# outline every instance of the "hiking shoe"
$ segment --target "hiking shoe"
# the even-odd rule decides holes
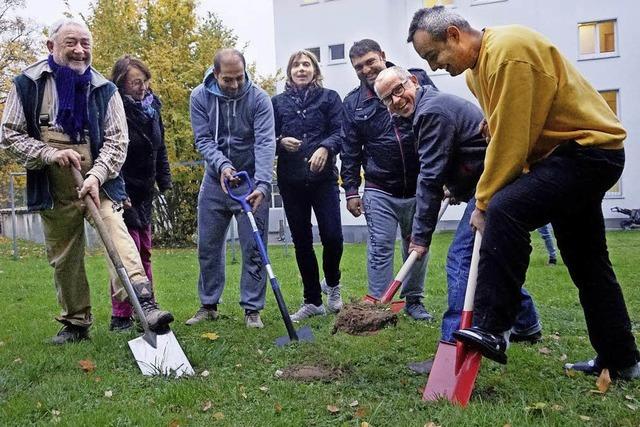
[[[479,351],[483,356],[488,358],[501,364],[507,364],[507,358],[506,351],[508,344],[503,335],[499,334],[493,334],[476,326],[473,327],[453,332],[453,336],[458,340],[468,346]]]
[[[261,320],[260,316],[259,311],[253,310],[245,310],[245,323],[247,328],[263,328],[264,326],[263,322]]]
[[[599,375],[604,367],[599,364],[597,357],[583,362],[570,363],[564,364],[565,371],[572,370],[580,372],[589,375]],[[611,378],[614,379],[631,380],[640,378],[640,362],[627,368],[617,369],[609,369]]]
[[[149,326],[149,329],[155,332],[162,333],[167,332],[168,326],[174,319],[172,314],[168,311],[160,310],[157,303],[154,299],[154,297],[150,282],[140,282],[132,285],[138,299],[146,320]]]
[[[321,281],[321,289],[324,294],[327,295],[327,308],[329,312],[334,313],[338,313],[342,309],[343,303],[341,295],[341,285],[339,284],[331,288],[326,282],[326,278]]]
[[[407,302],[407,303],[404,309],[406,314],[415,320],[422,321],[426,321],[428,322],[433,320],[433,316],[429,313],[421,302],[417,301],[418,302]]]
[[[536,344],[542,340],[542,332],[540,331],[531,334],[525,335],[517,333],[512,330],[509,340],[510,342],[515,343],[521,342],[531,344]]]
[[[121,332],[129,330],[133,327],[133,321],[131,317],[126,317],[112,316],[110,322],[109,329],[110,331]]]
[[[548,262],[549,265],[556,265],[557,263],[557,259],[554,257],[549,257]]]
[[[294,322],[298,322],[304,319],[314,316],[318,315],[322,315],[322,316],[326,315],[326,311],[324,305],[317,306],[313,304],[302,304],[299,310],[292,315],[291,316],[291,320]]]
[[[55,345],[62,345],[73,342],[78,342],[84,340],[89,340],[88,327],[83,327],[69,324],[63,326],[56,336],[51,339],[51,343]]]
[[[196,324],[205,320],[210,320],[212,321],[218,319],[218,311],[214,308],[209,308],[201,306],[193,316],[189,319],[185,321],[185,324],[190,326]]]

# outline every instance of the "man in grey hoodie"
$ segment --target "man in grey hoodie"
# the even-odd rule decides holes
[[[273,111],[269,96],[248,78],[244,56],[236,49],[222,49],[215,54],[213,66],[206,73],[203,83],[192,91],[190,101],[190,113],[196,148],[205,159],[205,172],[198,199],[198,252],[200,268],[198,287],[201,306],[192,318],[186,321],[187,326],[206,320],[214,320],[218,317],[217,307],[225,285],[225,239],[232,215],[236,216],[243,261],[240,285],[241,292],[240,305],[245,309],[245,322],[247,327],[259,328],[264,327],[258,312],[264,307],[266,284],[266,275],[257,246],[253,239],[251,227],[239,204],[228,197],[224,183],[226,179],[233,185],[239,184],[234,175],[237,171],[246,171],[255,181],[255,190],[246,198],[253,210],[258,227],[265,242],[268,229],[269,198],[275,152],[275,137]]]

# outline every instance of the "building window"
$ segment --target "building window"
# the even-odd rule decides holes
[[[341,63],[345,62],[345,44],[336,44],[334,45],[329,45],[329,63]]]
[[[272,184],[271,199],[271,203],[270,207],[273,208],[282,208],[283,206],[282,198],[279,192],[279,188],[276,181],[273,181]]]
[[[445,6],[454,6],[455,2],[455,0],[423,0],[423,5],[424,7]]]
[[[618,116],[618,110],[619,112],[618,103],[618,90],[604,90],[599,92],[616,116]],[[622,196],[622,192],[621,183],[619,179],[606,193],[605,197],[612,198],[618,198]]]
[[[578,25],[579,47],[579,59],[590,59],[617,56],[616,35],[616,20],[582,23]]]
[[[309,48],[306,48],[306,51],[307,50],[315,55],[318,62],[321,62],[320,47],[313,47]]]

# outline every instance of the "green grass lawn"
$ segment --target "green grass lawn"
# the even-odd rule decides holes
[[[444,402],[424,403],[420,397],[427,378],[410,374],[405,364],[431,357],[436,349],[441,317],[446,302],[444,262],[451,233],[435,235],[426,288],[426,305],[438,320],[430,324],[418,323],[401,314],[398,325],[366,338],[331,333],[335,317],[315,318],[307,322],[315,332],[316,342],[276,348],[273,340],[286,332],[269,288],[263,330],[246,330],[238,300],[239,264],[227,264],[228,283],[218,321],[187,327],[184,322],[198,307],[196,288],[198,269],[195,249],[154,251],[154,276],[159,302],[175,314],[174,331],[198,375],[187,379],[143,378],[126,344],[136,333],[117,334],[108,331],[110,309],[107,288],[107,273],[104,259],[99,253],[86,258],[95,306],[91,341],[56,348],[46,342],[59,328],[53,317],[58,313],[52,276],[41,246],[20,242],[21,259],[13,262],[9,240],[0,241],[0,425],[128,425],[331,426],[423,426],[430,422],[443,426],[606,425],[640,426],[640,383],[614,383],[605,395],[596,393],[595,377],[564,375],[563,363],[593,356],[576,292],[563,265],[547,266],[543,244],[536,234],[527,283],[541,314],[545,335],[540,345],[514,345],[509,351],[510,364],[504,366],[484,360],[469,407],[462,409]],[[611,256],[626,297],[637,338],[640,318],[640,232],[613,232],[608,234]],[[296,309],[302,298],[302,288],[291,246],[286,257],[283,246],[272,247],[270,255],[290,310]],[[346,245],[342,264],[344,297],[359,298],[366,293],[365,252],[364,245]],[[276,371],[301,362],[338,368],[345,374],[333,382],[298,383],[277,378]],[[94,372],[83,372],[78,361],[89,359],[95,364]],[[202,337],[208,331],[220,336],[214,341]],[[332,414],[326,407],[331,405],[340,410]]]

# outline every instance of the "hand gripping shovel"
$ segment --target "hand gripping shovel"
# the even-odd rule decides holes
[[[83,198],[109,257],[120,279],[123,284],[144,331],[144,335],[127,342],[143,375],[162,375],[167,376],[174,375],[178,377],[182,375],[193,375],[194,371],[172,331],[159,335],[151,331],[147,321],[124,266],[109,233],[91,196],[88,194]],[[75,183],[80,188],[83,183],[82,175],[76,168],[71,167]]]
[[[281,347],[294,341],[314,341],[314,336],[312,330],[307,326],[299,329],[298,331],[295,330],[281,292],[279,283],[275,275],[271,266],[267,251],[258,228],[250,204],[246,201],[246,197],[250,195],[254,188],[253,184],[247,172],[243,171],[234,174],[234,178],[238,178],[242,181],[246,183],[247,190],[244,194],[235,193],[231,187],[228,179],[224,182],[230,197],[241,205],[242,209],[246,214],[250,222],[252,229],[254,238],[270,280],[271,287],[274,293],[277,303],[279,309],[287,330],[288,335],[276,339],[276,346]]]
[[[401,300],[396,301],[392,301],[393,298],[411,270],[417,259],[417,255],[415,252],[411,252],[394,279],[389,285],[380,299],[374,297],[368,294],[363,299],[364,302],[375,304],[391,304],[391,311],[395,313],[399,312],[405,305],[405,301]],[[439,222],[443,215],[449,205],[450,200],[447,196],[443,201],[436,221]]]
[[[464,407],[468,404],[480,366],[481,360],[480,352],[470,349],[459,341],[455,344],[440,340],[434,361],[423,396],[423,400],[431,401],[445,398]],[[478,270],[479,256],[479,251],[481,243],[481,234],[476,230],[469,276],[465,296],[463,311],[461,318],[460,329],[468,328],[472,326],[473,309]]]

